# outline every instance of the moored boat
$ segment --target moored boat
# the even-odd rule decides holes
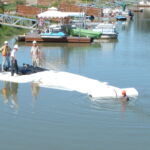
[[[119,21],[126,21],[127,19],[125,16],[119,15],[117,17],[116,15],[116,20]]]
[[[148,1],[146,2],[143,0],[141,1],[136,5],[139,7],[150,7],[150,2]]]
[[[100,38],[101,34],[100,32],[94,31],[88,29],[84,29],[76,28],[77,29],[72,29],[71,31],[71,35],[74,36],[86,37],[95,38]]]
[[[118,32],[116,30],[116,25],[115,24],[107,23],[101,23],[99,24],[94,28],[91,30],[102,33],[101,35],[101,39],[116,39],[118,36]]]
[[[18,37],[18,41],[21,41],[19,42],[24,41],[25,41],[25,35],[19,35]]]
[[[140,8],[136,7],[138,8],[133,8],[132,11],[135,12],[143,12],[143,10],[144,9]]]
[[[40,42],[67,42],[66,37],[67,36],[43,36],[38,34],[34,35],[36,34],[29,34],[31,35],[26,35],[25,38],[25,42],[31,42],[35,40],[35,41]]]
[[[72,36],[67,36],[67,42],[70,43],[90,43],[94,40],[92,38],[86,37]]]

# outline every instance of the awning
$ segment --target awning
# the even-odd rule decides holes
[[[55,10],[50,10],[49,8],[49,10],[44,12],[37,15],[39,19],[40,18],[44,18],[46,19],[53,18],[58,18],[73,17],[84,17],[85,13],[73,12],[63,12]]]
[[[69,17],[84,17],[85,13],[84,12],[78,13],[80,12],[63,12],[69,16],[67,17],[71,16]]]
[[[59,11],[54,11],[50,10],[50,12],[48,9],[48,11],[38,14],[38,18],[47,18],[45,19],[52,18],[63,18],[68,17],[68,15]]]

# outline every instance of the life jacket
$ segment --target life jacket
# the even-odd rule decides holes
[[[10,56],[10,52],[11,50],[9,46],[5,47],[7,46],[3,46],[2,49],[2,56]]]

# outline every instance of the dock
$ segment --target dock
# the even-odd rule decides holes
[[[65,43],[90,43],[94,40],[91,38],[87,37],[71,36],[41,36],[38,34],[31,34],[27,35],[19,35],[17,40],[21,42],[33,42],[34,40],[38,42],[50,42]]]

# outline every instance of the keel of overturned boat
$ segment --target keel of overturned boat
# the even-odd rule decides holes
[[[25,65],[21,68],[20,69],[20,74],[12,77],[10,71],[4,72],[0,72],[0,80],[13,82],[24,83],[31,82],[35,82],[39,84],[39,86],[47,88],[59,89],[63,90],[80,92],[81,93],[86,94],[93,98],[94,99],[102,99],[119,98],[123,97],[122,92],[123,91],[125,91],[128,97],[134,97],[138,96],[138,91],[134,88],[130,88],[122,89],[106,84],[108,83],[98,81],[98,80],[93,79],[89,78],[79,75],[71,73],[58,71],[44,69],[39,67],[34,67],[29,65]]]

